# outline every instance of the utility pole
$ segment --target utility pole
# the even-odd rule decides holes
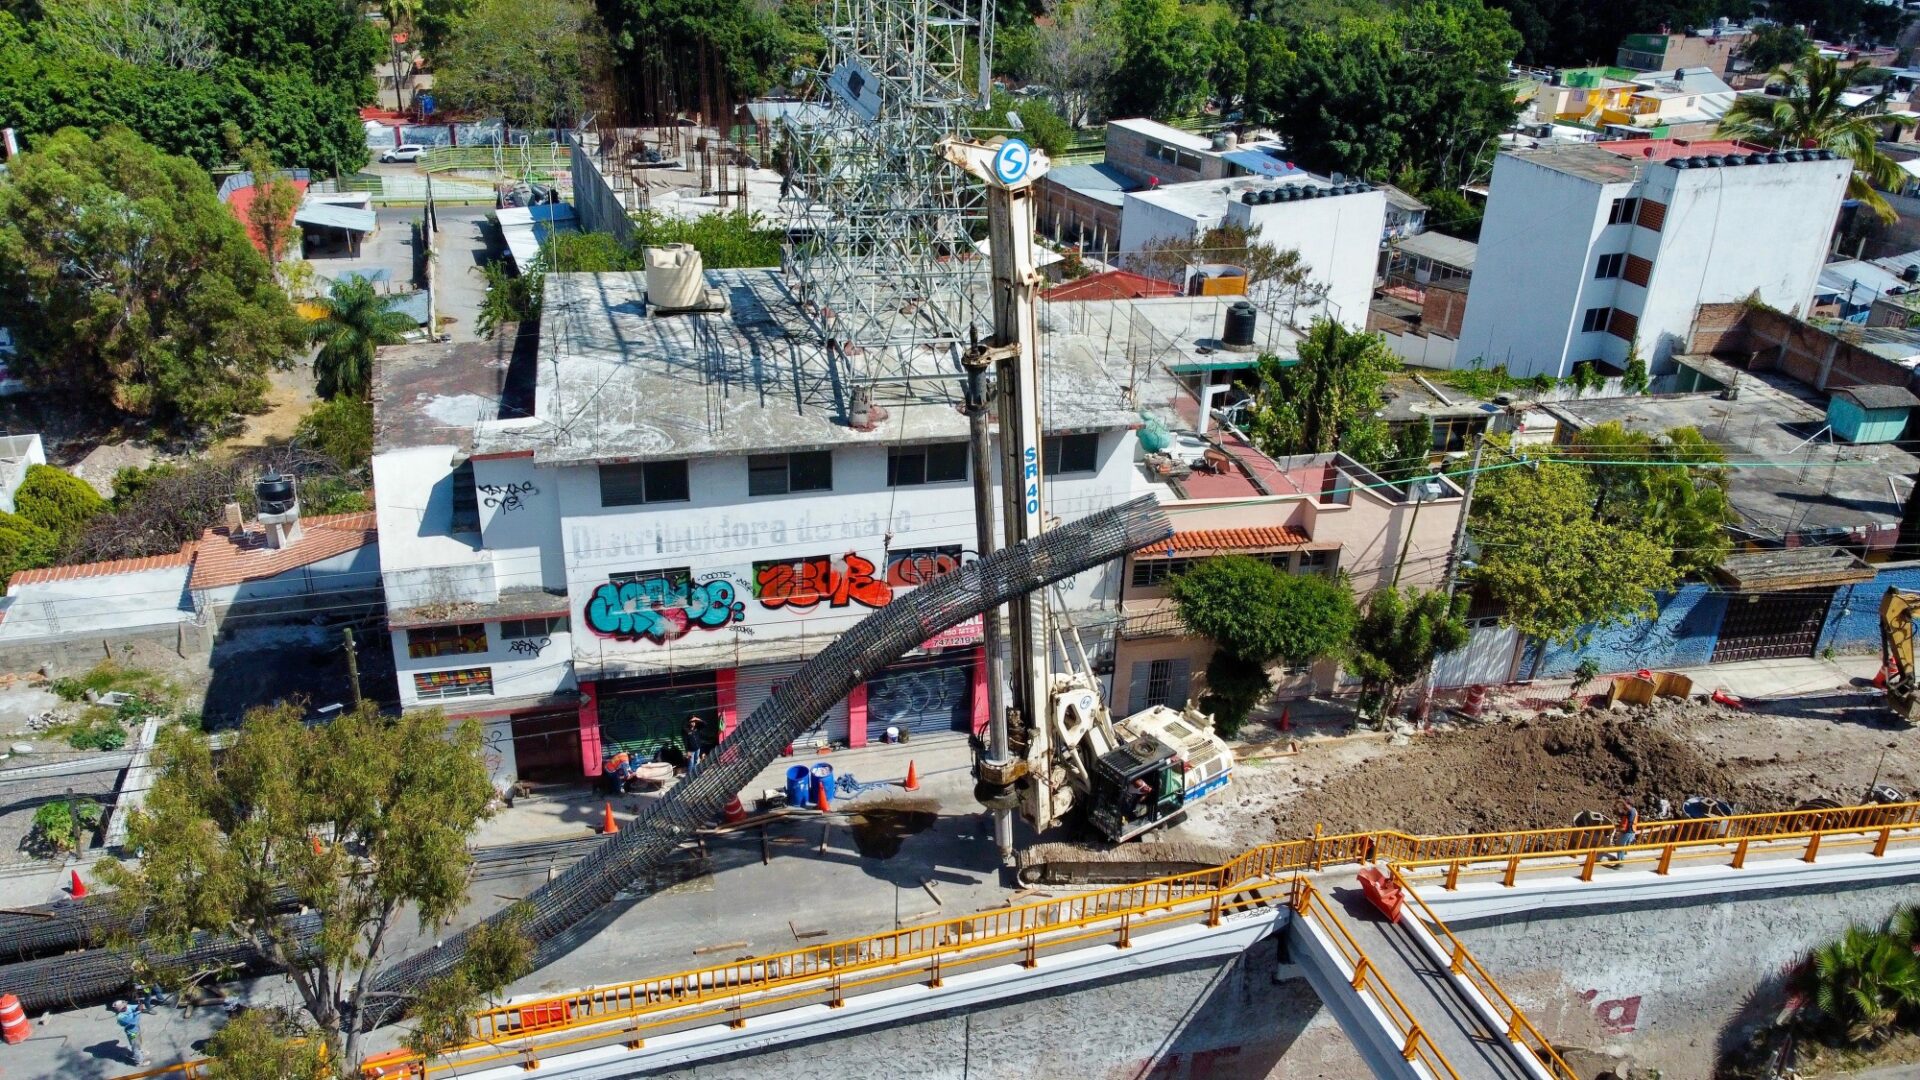
[[[357,708],[362,702],[361,689],[354,638],[351,627],[343,627],[343,641],[350,684],[352,703]]]
[[[1468,473],[1456,528],[1450,548],[1445,579],[1444,592],[1450,604],[1456,590],[1460,566],[1463,556],[1469,514],[1487,440],[1483,431],[1478,437]],[[1430,711],[1434,687],[1434,664],[1430,662],[1423,678],[1421,692],[1416,711],[1416,720],[1424,723]]]

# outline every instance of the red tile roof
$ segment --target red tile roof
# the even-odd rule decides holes
[[[1147,558],[1235,551],[1269,551],[1302,546],[1311,542],[1309,535],[1303,531],[1289,526],[1265,526],[1249,528],[1188,530],[1176,531],[1171,538],[1138,550],[1136,555]]]
[[[301,522],[302,538],[289,548],[274,550],[266,546],[264,533],[256,527],[231,536],[225,528],[207,530],[199,541],[190,587],[194,590],[232,585],[271,577],[378,542],[374,511],[306,518]]]
[[[15,573],[7,581],[8,589],[18,585],[41,584],[85,578],[134,573],[185,566],[193,562],[196,544],[190,541],[183,545],[179,552],[166,555],[26,570]]]
[[[1182,290],[1175,284],[1129,271],[1116,270],[1094,274],[1059,285],[1045,291],[1042,298],[1048,301],[1090,301],[1179,296]]]

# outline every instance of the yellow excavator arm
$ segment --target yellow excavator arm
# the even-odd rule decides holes
[[[1880,608],[1883,667],[1887,704],[1894,713],[1910,723],[1920,722],[1920,698],[1916,698],[1915,637],[1914,615],[1920,604],[1920,594],[1889,587],[1884,594]]]

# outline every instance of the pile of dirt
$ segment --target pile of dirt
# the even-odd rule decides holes
[[[1310,835],[1317,822],[1329,833],[1384,828],[1419,834],[1440,834],[1562,826],[1583,808],[1608,812],[1622,793],[1650,813],[1664,797],[1676,807],[1688,796],[1702,795],[1731,800],[1744,812],[1790,808],[1774,791],[1742,782],[1735,771],[1711,761],[1693,744],[1632,717],[1613,713],[1555,714],[1419,736],[1410,746],[1394,749],[1319,784],[1309,781],[1306,790],[1271,813],[1274,838]]]

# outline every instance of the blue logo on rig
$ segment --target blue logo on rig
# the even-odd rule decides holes
[[[1017,183],[1027,174],[1031,161],[1031,152],[1029,146],[1019,139],[1009,138],[999,148],[993,160],[994,173],[1001,182],[1009,185]]]

